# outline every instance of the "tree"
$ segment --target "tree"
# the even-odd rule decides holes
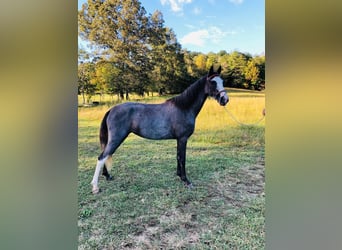
[[[102,97],[103,93],[107,93],[111,95],[112,97],[114,94],[118,94],[120,93],[120,89],[122,89],[122,83],[119,81],[117,79],[119,75],[119,71],[112,62],[106,61],[107,60],[103,60],[96,63],[95,71],[96,75],[97,83],[97,89]]]
[[[143,95],[152,91],[175,93],[179,93],[197,79],[207,73],[207,69],[214,64],[219,64],[223,67],[221,74],[226,86],[242,88],[248,88],[263,89],[265,85],[265,57],[261,56],[253,58],[250,54],[246,54],[235,51],[229,54],[223,49],[216,54],[211,52],[207,54],[182,50],[174,32],[171,28],[165,27],[162,13],[158,10],[148,16],[147,15],[139,0],[126,1],[116,0],[88,0],[78,13],[79,29],[79,37],[87,42],[87,47],[91,44],[91,52],[79,48],[79,92],[91,98],[95,90],[101,93],[118,94],[119,98],[129,97],[129,93],[133,92]],[[86,74],[87,70],[93,73]]]
[[[217,63],[217,58],[218,56],[214,53],[210,52],[209,54],[208,52],[206,63],[206,70],[208,70],[212,65]]]
[[[256,86],[256,89],[261,90],[265,88],[265,56],[263,55],[259,56],[257,56],[253,58],[259,71],[259,74]]]
[[[192,52],[187,50],[183,50],[182,52],[184,56],[184,60],[187,74],[189,76],[193,79],[197,78],[196,69],[196,67],[194,63],[194,56],[197,55],[195,52]]]
[[[91,97],[95,94],[96,86],[96,85],[93,80],[95,71],[94,70],[94,64],[89,62],[85,63],[82,63],[78,65],[78,94],[82,94],[83,100],[83,104],[85,104],[86,103],[85,96],[87,97],[87,103],[89,103],[91,99]]]
[[[78,49],[78,61],[79,63],[83,63],[89,61],[90,57],[89,53],[84,49],[85,48],[80,47]]]
[[[206,66],[207,56],[204,54],[201,53],[199,54],[198,55],[194,57],[194,63],[197,69],[199,77],[200,76],[201,76],[207,72],[207,64]]]
[[[229,84],[228,86],[240,88],[245,88],[246,79],[245,78],[244,70],[247,64],[247,61],[249,57],[242,53],[235,51],[230,54],[225,55],[219,58],[219,62],[223,67],[222,73],[221,73],[224,77],[226,82]]]
[[[115,67],[122,73],[117,78],[125,84],[122,91],[126,94],[126,99],[128,99],[128,94],[139,86],[146,79],[149,68],[148,58],[146,56],[148,52],[147,40],[148,36],[147,24],[148,20],[145,9],[143,8],[138,0],[127,1],[115,0],[108,1],[98,0],[89,0],[82,7],[78,14],[79,28],[79,35],[84,39],[92,42],[98,46],[111,62],[115,63]]]
[[[167,69],[166,50],[168,45],[167,38],[166,29],[164,26],[164,22],[162,13],[158,9],[149,17],[149,43],[151,47],[150,55],[153,68],[150,73],[149,77],[151,81],[150,88],[151,92],[159,92],[161,95],[164,92],[168,81],[167,74]]]
[[[245,87],[253,90],[256,89],[258,79],[259,75],[259,70],[256,65],[255,61],[252,59],[250,59],[247,63],[247,64],[244,71],[246,82],[246,83]]]
[[[164,22],[162,13],[157,10],[150,16],[149,35],[149,43],[151,47],[151,60],[153,67],[150,76],[152,90],[157,91],[161,94],[165,92],[174,93],[184,90],[184,78],[186,74],[186,69],[184,60],[184,56],[181,50],[181,45],[177,41],[176,35],[173,30],[167,27],[164,27]]]

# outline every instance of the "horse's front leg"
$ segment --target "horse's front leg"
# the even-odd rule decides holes
[[[177,175],[180,176],[181,179],[187,187],[192,187],[192,186],[191,182],[187,179],[186,174],[185,165],[186,159],[186,155],[187,137],[183,138],[177,139]]]

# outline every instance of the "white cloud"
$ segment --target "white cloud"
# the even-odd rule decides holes
[[[185,45],[186,44],[190,44],[202,47],[205,43],[208,38],[209,38],[209,34],[208,30],[202,29],[204,30],[200,30],[192,32],[189,33],[182,38],[180,40],[181,44]]]
[[[214,26],[212,26],[207,29],[203,29],[196,31],[190,32],[180,39],[181,44],[184,45],[188,44],[191,45],[195,45],[201,47],[202,47],[208,43],[212,42],[214,44],[219,44],[225,39],[229,36],[233,36],[239,33],[237,30],[224,31],[218,27]]]
[[[230,2],[237,5],[240,4],[242,4],[244,0],[229,0],[229,2]]]
[[[169,4],[171,8],[172,11],[177,12],[181,12],[183,9],[183,5],[186,4],[190,3],[194,0],[160,0],[162,5],[164,5]]]
[[[238,33],[234,30],[228,31],[223,31],[219,28],[215,26],[213,26],[209,28],[209,31],[210,37],[214,44],[215,43],[217,44],[220,43],[226,36],[231,35],[235,35]]]

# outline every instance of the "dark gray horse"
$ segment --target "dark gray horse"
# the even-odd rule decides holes
[[[92,190],[94,194],[99,192],[98,183],[99,175],[103,167],[103,174],[109,181],[113,178],[108,172],[107,168],[112,166],[111,157],[114,152],[131,132],[144,138],[157,140],[164,139],[177,139],[177,174],[188,187],[192,186],[191,182],[187,179],[185,167],[186,151],[187,140],[192,135],[195,125],[195,120],[203,105],[208,96],[214,97],[220,105],[224,106],[228,103],[229,99],[223,85],[223,81],[220,77],[221,67],[215,72],[212,65],[208,74],[195,82],[179,95],[159,104],[124,103],[111,108],[105,115],[102,121],[100,129],[100,141],[103,152],[98,157],[97,165],[92,181]]]

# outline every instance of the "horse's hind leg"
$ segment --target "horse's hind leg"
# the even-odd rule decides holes
[[[105,162],[103,169],[102,174],[103,175],[105,176],[107,181],[112,180],[113,180],[113,176],[111,176],[108,171],[109,169],[110,171],[112,164],[112,157],[110,154]]]
[[[104,165],[106,160],[107,160],[108,156],[105,157],[101,159],[101,156],[103,156],[103,152],[99,157],[99,159],[98,159],[94,175],[91,183],[93,187],[92,186],[92,190],[93,194],[95,194],[99,192],[100,190],[98,187],[98,181],[99,175]]]
[[[101,171],[107,163],[111,161],[111,156],[124,140],[127,137],[128,133],[124,134],[122,134],[113,139],[110,139],[104,150],[100,155],[98,159],[94,175],[91,183],[93,187],[92,188],[92,192],[95,194],[99,192],[100,190],[98,187],[98,181],[99,175]],[[107,168],[105,167],[106,170],[104,170],[108,175],[110,178]],[[111,165],[106,165],[109,166]]]

